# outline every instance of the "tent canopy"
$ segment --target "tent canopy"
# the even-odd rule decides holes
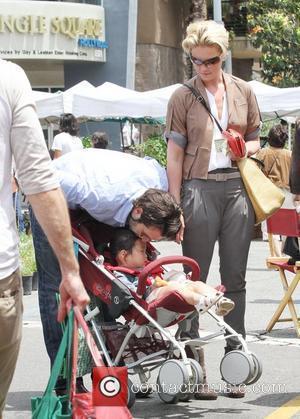
[[[112,83],[108,82],[96,87],[86,81],[82,81],[64,92],[52,93],[54,94],[34,91],[33,96],[36,103],[38,115],[40,119],[55,120],[63,113],[68,112],[73,113],[77,118],[88,120],[124,120],[128,119],[132,121],[147,122],[154,121],[158,123],[164,120],[166,114],[168,101],[173,92],[181,85],[177,84],[172,85],[159,89],[144,92],[140,92],[125,88]],[[294,116],[300,116],[300,87],[290,88],[278,88],[255,81],[248,82],[252,87],[257,98],[263,119],[272,119],[277,117]]]

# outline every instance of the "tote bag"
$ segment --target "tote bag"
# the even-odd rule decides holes
[[[282,191],[268,179],[252,158],[245,158],[244,159],[238,160],[237,163],[244,185],[250,199],[256,215],[256,224],[260,223],[272,215],[277,210],[281,207],[285,199],[285,197]]]

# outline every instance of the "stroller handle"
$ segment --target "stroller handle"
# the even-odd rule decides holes
[[[143,269],[139,275],[139,279],[138,283],[137,292],[138,295],[144,295],[146,288],[146,282],[148,277],[154,269],[158,268],[159,266],[177,263],[181,263],[190,267],[192,272],[191,279],[194,281],[199,279],[200,275],[200,268],[197,262],[193,259],[183,256],[165,256],[167,257],[162,257],[155,260],[151,262]]]

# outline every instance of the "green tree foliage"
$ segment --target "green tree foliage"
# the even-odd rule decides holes
[[[136,145],[131,147],[131,151],[135,154],[142,156],[147,156],[157,160],[163,167],[166,167],[167,161],[167,146],[165,141],[162,136],[158,135],[151,135],[141,144]]]
[[[21,232],[20,237],[19,246],[20,258],[20,262],[21,274],[24,276],[28,276],[32,275],[35,270],[36,272],[36,265],[32,236]]]
[[[280,87],[290,87],[299,85],[300,81],[300,0],[251,0],[247,2],[248,14],[248,23],[250,31],[250,37],[254,46],[261,49],[262,53],[262,63],[263,69],[262,74],[265,81],[270,84]]]

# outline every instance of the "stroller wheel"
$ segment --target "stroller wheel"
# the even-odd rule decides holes
[[[227,353],[222,359],[220,365],[221,378],[229,384],[234,385],[247,384],[254,377],[255,373],[255,366],[253,357],[249,354],[240,350],[234,350]]]
[[[133,390],[133,383],[128,378],[128,384],[127,401],[127,406],[129,409],[134,405],[136,398],[135,392]]]
[[[182,393],[180,397],[180,401],[189,401],[192,395],[197,389],[198,385],[203,383],[204,379],[203,375],[203,371],[200,365],[197,361],[193,359],[189,359],[189,361],[191,365],[192,373],[192,377],[189,382],[188,386],[184,386],[186,387],[186,392],[183,387]]]
[[[253,360],[254,364],[254,374],[253,378],[249,381],[247,382],[248,386],[249,384],[253,384],[257,382],[261,376],[263,371],[262,363],[254,353],[251,353],[251,356]]]
[[[171,404],[173,403],[177,403],[180,398],[182,394],[181,392],[188,385],[189,381],[189,376],[187,368],[182,361],[178,360],[170,359],[163,363],[161,367],[157,378],[158,394],[160,398],[163,402]]]

